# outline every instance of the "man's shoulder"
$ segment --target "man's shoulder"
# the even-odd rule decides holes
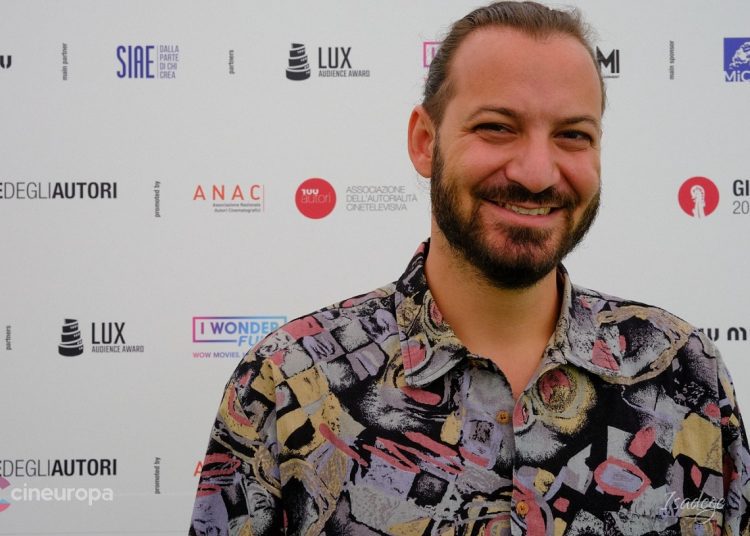
[[[381,348],[385,340],[397,334],[394,303],[396,283],[391,283],[372,291],[354,296],[293,319],[269,334],[251,349],[242,362],[268,362],[285,378],[302,373],[318,364],[330,362],[357,352],[373,351],[373,346]]]
[[[663,308],[636,300],[623,298],[583,287],[573,285],[570,306],[570,324],[567,341],[577,356],[584,356],[589,368],[618,382],[628,383],[653,377],[673,366],[674,359],[688,356],[692,359],[712,359],[718,356],[718,351],[703,331],[679,316]]]
[[[667,322],[682,329],[702,333],[700,329],[678,315],[657,305],[651,304],[633,298],[625,298],[576,285],[572,285],[572,299],[574,308],[580,307],[598,316],[600,320],[605,320],[609,323],[621,323],[633,317],[656,324]]]

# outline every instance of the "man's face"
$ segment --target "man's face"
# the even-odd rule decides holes
[[[585,235],[598,210],[600,183],[601,92],[594,64],[584,47],[573,37],[558,35],[538,40],[512,29],[488,28],[471,33],[457,50],[448,73],[453,90],[434,141],[432,166],[432,204],[434,221],[452,248],[493,284],[501,288],[527,288],[546,276]]]

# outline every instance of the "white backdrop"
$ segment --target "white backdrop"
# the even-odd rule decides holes
[[[0,328],[0,534],[179,534],[187,530],[200,462],[225,381],[248,345],[277,323],[395,279],[429,229],[428,187],[410,166],[405,149],[406,122],[425,75],[425,42],[439,41],[448,23],[479,4],[467,1],[187,1],[0,0]],[[750,41],[750,4],[745,0],[712,3],[696,0],[576,1],[598,31],[602,57],[620,60],[605,65],[609,96],[603,152],[603,208],[591,235],[566,264],[577,284],[664,307],[710,332],[733,372],[741,407],[750,408],[749,344],[738,327],[748,331],[750,196],[740,187],[750,178],[745,125],[750,113],[750,67],[741,56],[726,73],[725,56]],[[718,207],[704,218],[692,218],[677,203],[680,186],[695,175],[710,179],[719,191]],[[309,178],[323,178],[336,192],[335,208],[324,218],[309,219],[294,205],[298,187]],[[293,42],[305,46],[311,77],[297,82],[286,77]],[[80,199],[40,198],[78,182],[86,183]],[[84,348],[77,357],[59,354],[64,335],[69,346]],[[355,76],[325,76],[336,64]],[[211,198],[223,186],[224,200]],[[152,77],[128,79],[128,72]],[[376,197],[384,189],[397,197]]]

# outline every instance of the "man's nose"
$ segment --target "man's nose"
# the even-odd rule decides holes
[[[517,183],[534,193],[539,193],[558,183],[560,179],[560,171],[557,164],[555,153],[555,147],[552,141],[545,136],[528,136],[518,141],[511,159],[506,166],[505,174],[507,179]]]

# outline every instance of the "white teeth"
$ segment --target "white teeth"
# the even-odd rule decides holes
[[[552,207],[542,207],[530,209],[525,208],[514,205],[507,204],[503,204],[503,207],[519,214],[536,216],[539,215],[546,215],[550,213]]]

